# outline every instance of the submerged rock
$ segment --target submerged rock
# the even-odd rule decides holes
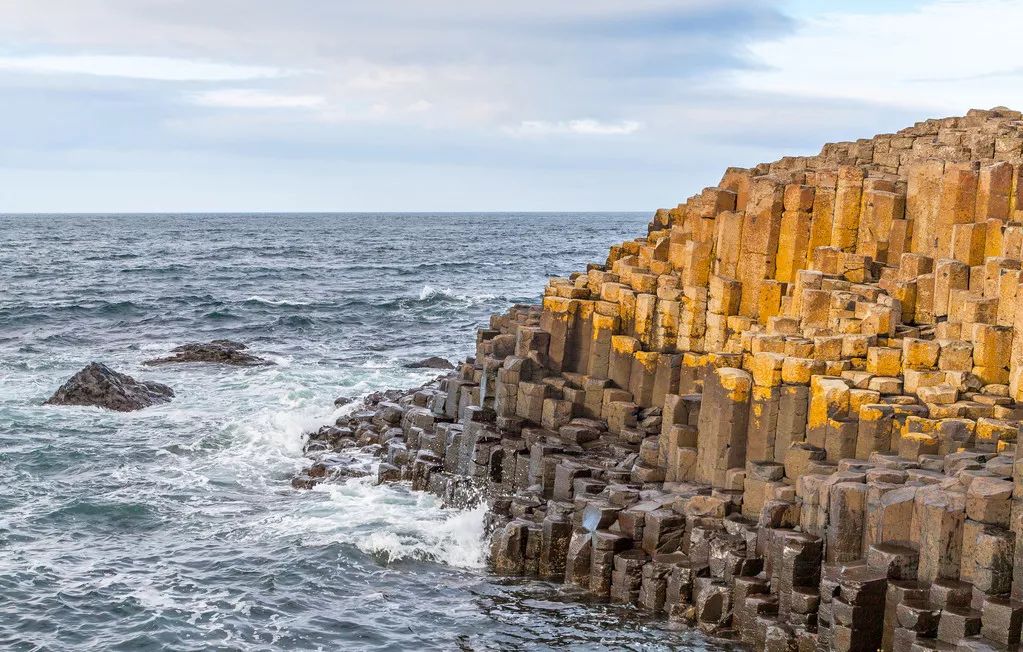
[[[44,404],[51,405],[76,405],[95,406],[124,412],[137,410],[170,401],[175,394],[169,386],[153,381],[138,381],[128,375],[117,372],[101,363],[93,362],[77,373],[57,390]]]
[[[454,368],[453,364],[444,358],[436,356],[432,356],[421,360],[409,363],[404,366],[407,368],[417,368],[440,369],[448,370]]]
[[[150,366],[162,364],[201,362],[223,364],[238,366],[253,366],[272,365],[276,363],[246,352],[246,345],[229,340],[220,339],[211,341],[207,343],[189,343],[170,350],[173,355],[149,360],[143,363]]]

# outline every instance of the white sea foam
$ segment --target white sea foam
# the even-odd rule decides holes
[[[247,298],[246,301],[261,303],[278,307],[283,306],[307,306],[312,304],[312,302],[292,299],[274,299],[262,297],[258,295],[254,295]]]
[[[455,296],[452,290],[448,289],[439,289],[428,284],[424,284],[419,293],[419,301],[425,301],[435,296],[442,295],[451,297]]]
[[[325,409],[325,403],[318,404],[294,399],[295,405],[281,408],[277,406],[260,409],[238,425],[241,436],[237,446],[231,454],[258,458],[268,454],[296,458],[300,459],[304,443],[303,434],[314,431],[326,423],[333,422],[341,412],[337,410]]]
[[[456,292],[450,288],[441,288],[435,287],[429,284],[424,284],[420,290],[419,297],[419,301],[426,301],[438,297],[444,297],[449,299],[463,302],[472,305],[495,299],[498,295],[484,293],[480,294],[461,294]]]
[[[402,485],[376,485],[373,476],[349,480],[343,484],[321,484],[313,493],[325,495],[323,500],[307,502],[302,512],[274,524],[281,535],[292,536],[297,532],[303,533],[303,544],[316,546],[337,543],[348,544],[387,563],[404,560],[432,561],[460,568],[480,568],[484,565],[486,553],[483,537],[485,506],[469,510],[444,509],[437,498],[429,494],[412,492]]]
[[[487,552],[482,539],[486,507],[469,510],[444,509],[437,498],[428,494],[410,491],[406,486],[376,485],[374,473],[369,477],[353,479],[341,484],[321,484],[308,497],[319,500],[294,501],[294,512],[266,526],[284,536],[300,535],[306,545],[347,544],[386,563],[404,560],[431,561],[461,568],[481,568]],[[323,399],[283,395],[275,406],[259,410],[240,423],[237,442],[228,453],[235,464],[242,465],[241,473],[258,480],[262,469],[279,463],[297,468],[308,463],[302,455],[303,435],[358,409],[358,402],[327,410]],[[366,466],[375,469],[375,459],[366,455]]]

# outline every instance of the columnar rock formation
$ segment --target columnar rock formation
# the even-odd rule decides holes
[[[710,633],[732,632],[759,650],[1016,649],[1023,620],[1023,462],[1013,463],[1023,406],[1023,292],[1019,293],[1023,239],[1023,121],[1020,113],[1002,108],[921,123],[894,134],[825,146],[819,156],[786,158],[751,169],[729,168],[717,187],[707,188],[676,208],[657,211],[646,236],[612,247],[606,262],[549,283],[541,307],[515,307],[479,332],[476,355],[438,383],[373,407],[320,434],[314,450],[356,441],[381,446],[381,479],[403,479],[459,503],[474,486],[487,488],[494,515],[493,564],[499,572],[573,583],[601,596],[690,621]]]

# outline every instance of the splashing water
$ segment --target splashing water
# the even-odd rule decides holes
[[[468,511],[443,509],[440,500],[429,494],[410,491],[407,486],[399,485],[376,486],[372,476],[350,480],[343,484],[318,485],[317,491],[326,493],[329,500],[283,523],[285,531],[299,530],[307,534],[303,540],[308,545],[321,545],[326,542],[335,542],[351,545],[385,563],[410,560],[443,563],[457,568],[482,569],[485,561],[485,549],[483,544],[485,505]]]

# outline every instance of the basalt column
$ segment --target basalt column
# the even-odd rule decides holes
[[[746,439],[749,416],[749,404],[753,384],[751,374],[740,369],[723,368],[714,370],[705,380],[698,428],[697,455],[695,479],[718,487],[725,487],[725,475],[729,469],[745,466],[746,457]]]

